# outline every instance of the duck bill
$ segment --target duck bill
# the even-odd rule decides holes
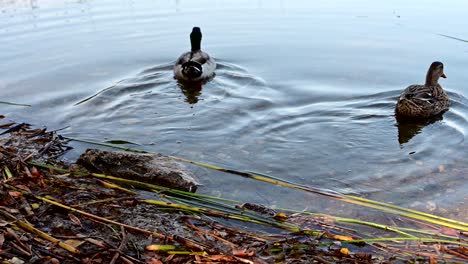
[[[446,73],[442,73],[441,77],[443,78],[447,78],[448,77],[444,74]]]

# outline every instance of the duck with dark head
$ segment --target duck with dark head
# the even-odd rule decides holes
[[[214,77],[214,72],[216,68],[216,64],[213,58],[205,52],[201,50],[201,45],[202,35],[201,31],[199,27],[193,27],[191,34],[190,33],[191,50],[182,54],[177,60],[175,64],[173,69],[175,78],[180,81],[184,83],[191,84],[201,83],[206,81]]]
[[[412,85],[406,88],[402,93],[399,98],[395,108],[395,114],[398,120],[418,120],[430,118],[440,115],[449,109],[450,102],[446,93],[438,82],[440,77],[445,78],[444,67],[443,63],[436,61],[431,64],[426,76],[426,81],[424,85]]]

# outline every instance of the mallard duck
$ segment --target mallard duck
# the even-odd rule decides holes
[[[416,119],[433,117],[439,115],[448,110],[449,106],[449,98],[441,86],[438,82],[439,77],[446,78],[443,68],[443,63],[436,61],[431,64],[426,76],[426,81],[424,85],[411,85],[404,90],[400,96],[396,105],[395,112],[397,118],[409,118]]]
[[[189,82],[198,82],[207,80],[213,77],[216,66],[215,60],[205,52],[201,50],[201,43],[202,35],[201,31],[199,27],[193,27],[192,31],[190,35],[191,46],[191,50],[181,55],[177,60],[173,68],[175,77],[177,79],[180,81]]]

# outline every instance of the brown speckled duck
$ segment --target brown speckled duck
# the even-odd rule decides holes
[[[396,105],[395,112],[396,117],[400,119],[421,119],[433,117],[439,115],[448,110],[449,106],[449,98],[441,86],[438,82],[439,77],[446,78],[443,68],[444,68],[443,63],[436,61],[431,64],[426,76],[426,81],[424,85],[412,85],[406,88],[400,96]]]
[[[175,64],[173,69],[175,78],[180,81],[187,82],[198,82],[207,80],[213,77],[216,66],[215,60],[205,52],[201,50],[201,45],[202,35],[201,31],[199,27],[193,27],[192,31],[190,35],[191,45],[191,50],[181,55],[177,60]]]

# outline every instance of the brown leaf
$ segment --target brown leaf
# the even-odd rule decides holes
[[[166,258],[165,259],[166,263],[168,263],[176,256],[173,254],[171,255],[170,255]]]
[[[232,254],[233,252],[233,255],[241,257],[251,257],[255,255],[256,254],[255,250],[246,251],[248,250],[246,249],[233,249]]]
[[[8,191],[9,195],[15,198],[21,197],[22,195],[22,193],[18,191]]]
[[[211,258],[209,259],[216,261],[222,261],[233,262],[237,262],[236,259],[225,255],[212,255],[208,257]]]
[[[91,238],[87,238],[84,240],[90,243],[103,248],[107,248],[107,246],[105,242],[95,239]]]
[[[154,258],[147,260],[147,262],[145,263],[150,264],[163,264],[163,262],[158,259]]]
[[[38,171],[36,167],[32,167],[31,172],[32,176],[36,177],[40,177],[41,175],[39,171]]]
[[[4,129],[2,128],[7,128],[15,124],[16,123],[10,123],[12,122],[8,123],[2,124],[1,123],[0,128]]]
[[[459,237],[459,234],[455,229],[447,227],[442,227],[440,231],[442,234],[454,236]]]
[[[69,240],[63,241],[67,244],[71,246],[76,248],[83,244],[86,241],[81,240],[77,240],[71,239]]]
[[[77,217],[72,214],[68,214],[68,216],[73,223],[78,226],[83,227],[81,223],[81,222],[78,217]]]
[[[14,208],[4,207],[6,206],[0,206],[0,208],[8,212],[8,213],[15,214],[19,213],[19,210]]]

